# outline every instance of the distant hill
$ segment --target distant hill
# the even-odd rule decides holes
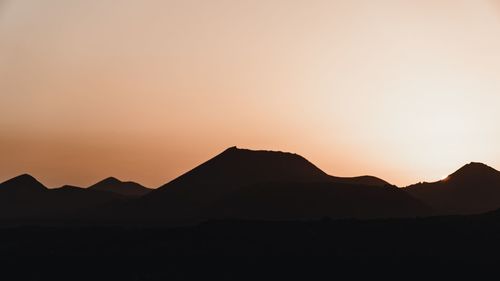
[[[48,192],[47,188],[32,176],[25,174],[9,180],[0,184],[0,218],[18,218],[39,215],[46,210],[50,206],[47,206],[45,198]]]
[[[106,192],[87,190],[70,186],[66,186],[56,189],[48,189],[31,175],[22,175],[0,184],[0,219],[43,219],[66,218],[73,218],[77,215],[111,204],[121,202],[125,199],[121,196]]]
[[[87,188],[90,190],[94,190],[114,193],[129,197],[140,197],[146,195],[152,190],[134,182],[123,182],[113,177],[108,178],[103,180]]]
[[[421,200],[431,206],[440,214],[473,214],[487,212],[500,208],[500,172],[484,164],[473,162],[464,166],[443,180],[431,183],[419,183],[405,188],[411,195]]]
[[[33,193],[38,193],[46,191],[47,189],[45,186],[32,176],[27,174],[22,175],[18,176],[4,182],[0,184],[0,194],[5,193],[28,194]]]
[[[173,219],[235,217],[240,215],[247,217],[255,216],[262,219],[271,219],[280,212],[280,218],[315,218],[324,216],[339,217],[355,217],[359,218],[380,217],[418,216],[430,213],[430,209],[422,203],[397,188],[389,186],[385,181],[369,176],[350,178],[343,178],[330,176],[299,155],[290,153],[270,151],[254,151],[232,147],[176,179],[134,202],[130,206],[129,214],[133,216],[159,217]],[[268,211],[268,217],[261,207],[265,205]]]

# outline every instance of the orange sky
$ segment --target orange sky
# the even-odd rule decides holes
[[[0,181],[28,171],[50,187],[65,184],[88,185],[108,176],[137,181],[151,187],[159,186],[230,146],[289,151],[301,154],[330,174],[345,176],[374,174],[400,186],[416,182],[438,180],[467,162],[480,161],[500,169],[500,0],[405,0],[281,1],[204,0],[154,1],[66,0],[28,1],[0,0]]]

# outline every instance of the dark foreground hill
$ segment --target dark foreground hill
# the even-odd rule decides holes
[[[498,209],[500,208],[500,172],[486,165],[479,163],[470,163],[461,168],[442,181],[431,183],[422,183],[410,186],[404,189],[413,196],[428,204],[439,214],[473,214],[482,213]]]
[[[126,209],[119,211],[127,217],[146,218],[155,218],[165,220],[199,220],[229,218],[274,219],[313,219],[328,216],[334,218],[365,218],[426,216],[432,213],[429,207],[402,191],[380,179],[368,176],[351,178],[334,177],[325,173],[304,158],[295,154],[270,151],[253,151],[232,147],[169,183],[128,205]]]

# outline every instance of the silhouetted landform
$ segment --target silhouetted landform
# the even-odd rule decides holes
[[[137,183],[133,182],[123,182],[113,177],[109,177],[89,187],[87,189],[116,193],[124,196],[133,197],[140,197],[145,195],[151,191],[151,189],[145,187]]]
[[[500,172],[484,164],[474,162],[464,166],[443,180],[431,183],[422,183],[410,186],[404,189],[413,196],[421,200],[431,206],[437,213],[442,215],[451,214],[473,214],[482,213],[498,209],[500,208]]]
[[[76,216],[80,216],[91,210],[124,201],[123,197],[112,193],[97,191],[87,190],[71,186],[66,186],[56,189],[49,189],[31,176],[25,174],[12,179],[0,184],[0,219],[33,219],[72,218]]]
[[[125,212],[127,217],[140,217],[170,220],[188,220],[197,221],[211,219],[238,218],[270,220],[295,219],[315,219],[327,216],[334,218],[365,218],[410,217],[430,215],[432,211],[429,207],[388,183],[375,177],[342,178],[330,176],[299,155],[289,153],[269,151],[253,151],[234,147],[226,150],[220,154],[160,188],[128,205]]]
[[[0,192],[5,194],[14,193],[23,193],[27,194],[32,193],[37,193],[46,191],[46,187],[32,176],[27,174],[21,175],[6,181],[0,184],[1,188],[0,187]]]
[[[403,191],[391,186],[379,187],[333,183],[310,183],[306,184],[296,183],[278,183],[270,184],[262,183],[243,188],[237,192],[226,195],[212,204],[204,213],[207,218],[234,218],[258,220],[292,220],[296,219],[305,220],[316,219],[327,217],[335,219],[342,218],[358,218],[363,219],[430,216],[433,212],[428,206],[417,200]]]
[[[342,178],[329,176],[300,156],[283,152],[254,151],[231,148],[169,183],[140,197],[120,194],[109,190],[122,186],[118,180],[108,178],[91,188],[66,186],[56,189],[48,189],[31,175],[22,175],[0,184],[0,263],[2,267],[2,278],[10,280],[212,280],[298,280],[372,278],[376,276],[404,278],[419,275],[424,278],[436,277],[436,271],[443,273],[441,279],[450,279],[455,274],[464,277],[457,269],[487,266],[495,268],[500,250],[499,172],[483,164],[473,163],[467,165],[440,182],[419,184],[401,189],[374,177]],[[432,216],[438,214],[466,214],[488,211],[497,210],[480,215]],[[470,280],[481,279],[476,270]],[[172,222],[180,222],[185,225],[180,227]]]
[[[327,217],[334,219],[345,219],[408,218],[455,214],[475,214],[500,209],[500,172],[480,163],[468,164],[442,181],[434,183],[424,183],[402,188],[397,188],[378,178],[371,176],[347,178],[330,176],[304,158],[296,154],[272,151],[254,151],[232,147],[174,180],[155,190],[151,190],[132,182],[122,182],[114,178],[108,178],[88,188],[67,186],[57,189],[49,189],[29,175],[23,175],[0,184],[0,219],[13,221],[17,219],[36,220],[76,219],[91,222],[149,223],[153,222],[172,223],[192,223],[215,219],[287,220],[311,220]]]

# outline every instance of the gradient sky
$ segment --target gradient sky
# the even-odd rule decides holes
[[[469,162],[479,161],[500,169],[500,1],[486,0],[347,0],[343,1],[243,0],[118,1],[104,0],[0,0],[0,182],[23,173],[31,173],[50,187],[64,184],[89,185],[107,176],[137,181],[151,187],[157,187],[233,145],[246,148],[291,151],[302,155],[328,173],[340,176],[374,174],[400,186],[422,181],[437,180]]]

